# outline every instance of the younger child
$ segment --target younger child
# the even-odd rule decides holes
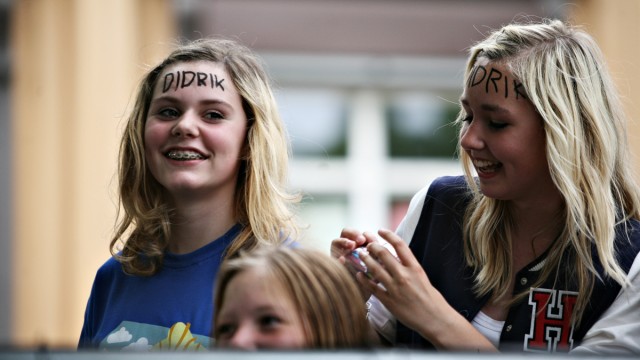
[[[281,247],[261,248],[227,261],[222,265],[216,282],[213,337],[216,347],[228,347],[252,350],[264,348],[292,349],[311,348],[333,349],[338,348],[365,348],[374,344],[374,333],[367,322],[365,303],[353,299],[361,298],[358,287],[346,269],[336,260],[318,250]]]

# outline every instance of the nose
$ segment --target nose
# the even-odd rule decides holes
[[[179,137],[194,137],[198,135],[198,119],[196,115],[190,111],[188,111],[183,114],[178,119],[174,125],[171,130],[172,135]]]
[[[483,148],[485,144],[482,135],[482,131],[480,128],[480,124],[476,121],[475,121],[465,123],[460,131],[460,144],[462,148],[466,151],[479,150]]]
[[[236,349],[253,350],[257,350],[257,334],[253,327],[246,325],[240,325],[236,330],[233,335],[229,340],[229,346]]]

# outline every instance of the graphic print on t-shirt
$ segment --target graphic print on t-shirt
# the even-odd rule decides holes
[[[189,323],[178,322],[168,328],[162,326],[126,321],[122,321],[100,344],[100,349],[109,350],[137,351],[168,350],[203,351],[209,347],[211,340],[208,336],[196,335],[191,333]]]

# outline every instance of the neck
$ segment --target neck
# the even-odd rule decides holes
[[[183,200],[175,204],[175,212],[171,219],[172,220],[171,231],[171,237],[169,241],[169,251],[178,254],[185,254],[196,250],[210,243],[226,233],[237,221],[235,217],[233,196],[223,196],[225,197],[214,199],[195,199]]]
[[[564,207],[564,203],[561,196],[557,191],[546,196],[537,196],[534,200],[517,202],[514,201],[509,203],[509,210],[512,215],[512,218],[517,228],[532,234],[551,226],[552,224],[556,224],[561,220],[560,216]]]
[[[514,269],[517,271],[538,257],[550,247],[561,233],[563,226],[563,221],[562,211],[564,206],[561,198],[559,194],[556,196],[542,198],[538,201],[526,204],[512,204],[511,211],[513,215],[514,226],[512,230],[512,240],[514,265]]]

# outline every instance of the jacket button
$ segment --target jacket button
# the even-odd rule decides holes
[[[524,277],[520,279],[520,284],[522,285],[526,285],[528,281],[527,278]]]
[[[506,325],[506,331],[509,332],[511,331],[512,327],[512,325],[508,325],[507,327]]]

